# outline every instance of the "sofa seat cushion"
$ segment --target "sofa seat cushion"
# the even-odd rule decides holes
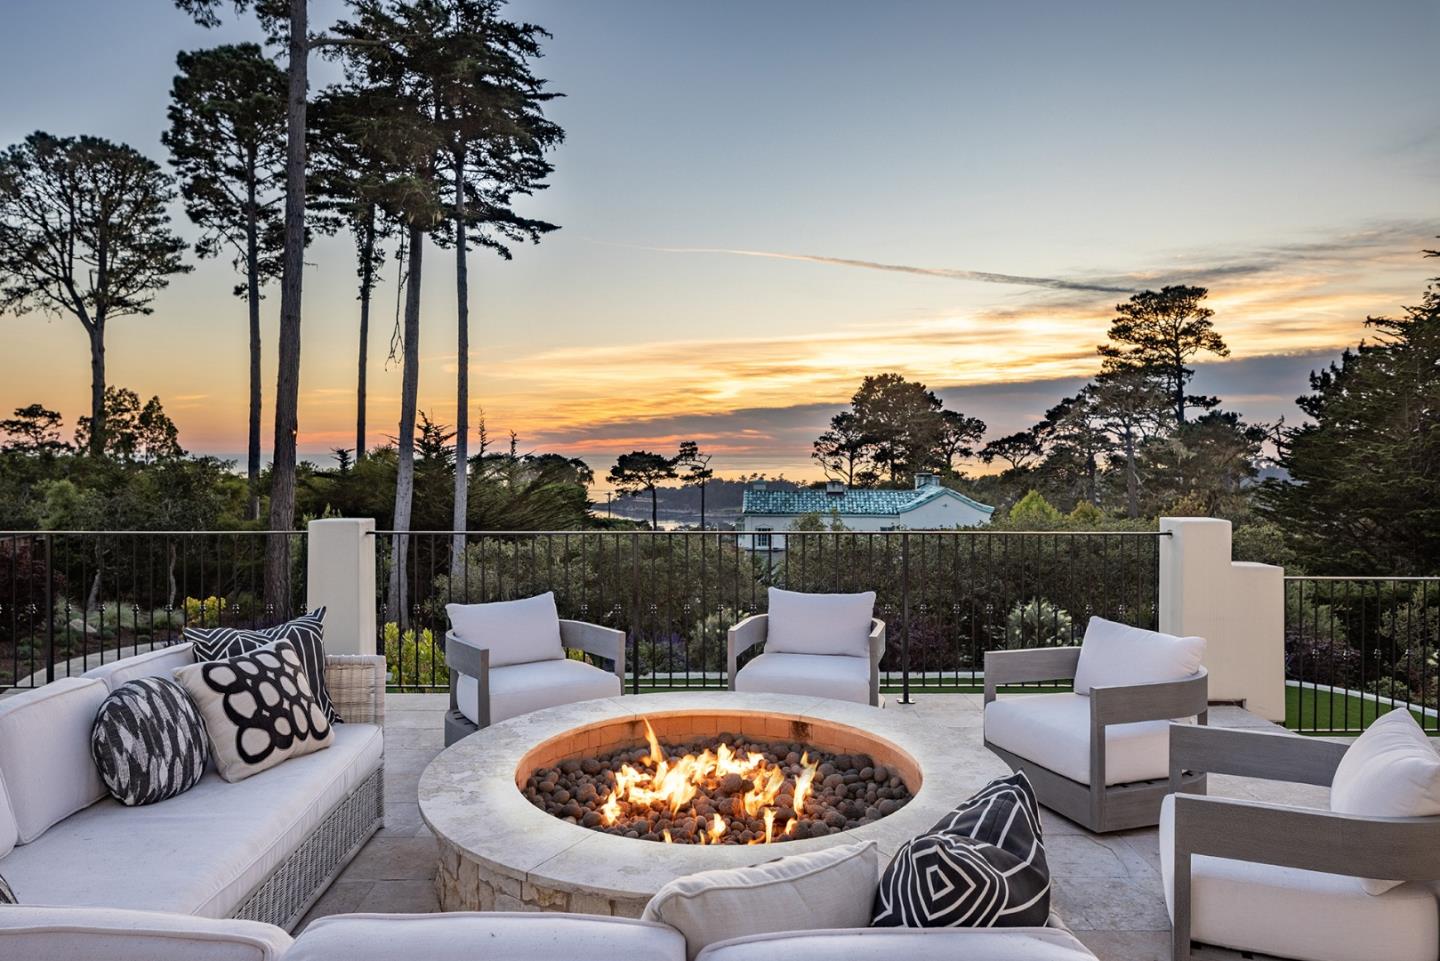
[[[914,961],[1092,961],[1096,957],[1069,932],[1052,928],[968,929],[960,928],[858,928],[755,935],[712,944],[699,955],[697,961],[820,961],[893,961],[898,958]]]
[[[0,769],[21,846],[35,841],[55,824],[106,796],[106,789],[90,755],[90,737],[96,714],[109,692],[103,681],[68,676],[0,701]],[[9,835],[1,823],[0,834]]]
[[[357,914],[325,917],[312,922],[295,941],[284,961],[394,961],[398,958],[413,958],[428,961],[476,961],[489,958],[506,961],[554,961],[571,958],[592,961],[684,961],[685,941],[677,931],[662,925],[622,918],[548,913],[459,912],[442,914]]]
[[[1191,870],[1192,940],[1217,946],[1310,961],[1435,961],[1440,945],[1436,894],[1425,884],[1406,883],[1378,895],[1367,894],[1361,879],[1278,866],[1194,855]],[[1174,915],[1174,795],[1163,800],[1159,828],[1159,847],[1167,907]]]
[[[198,918],[179,914],[107,909],[56,907],[14,907],[0,911],[0,959],[67,959],[71,961],[279,961],[291,944],[291,937],[277,927],[253,921]]]
[[[532,662],[491,669],[489,673],[491,723],[550,707],[600,698],[619,696],[623,687],[616,674],[578,660],[559,659]],[[473,723],[479,724],[477,709],[478,680],[462,674],[457,683],[457,699],[461,712]]]
[[[772,693],[819,697],[868,704],[870,699],[870,663],[868,657],[836,656],[766,652],[756,657],[739,670],[735,679],[735,691],[749,693]]]
[[[1067,692],[1050,694],[1004,696],[986,706],[984,714],[984,731],[987,742],[1078,783],[1090,784],[1090,700],[1086,697]],[[1169,721],[1160,720],[1106,726],[1106,786],[1169,777]]]
[[[84,673],[82,677],[98,679],[105,683],[111,692],[130,681],[147,677],[171,677],[174,669],[195,663],[194,647],[189,642],[164,647],[155,648],[149,651],[103,664]]]
[[[231,915],[245,897],[317,828],[327,813],[382,763],[382,729],[370,724],[337,724],[332,748],[300,757],[239,782],[229,783],[212,771],[186,793],[154,805],[128,807],[108,798],[52,827],[39,841],[17,848],[0,866],[26,903],[168,911],[218,918]]]
[[[853,594],[825,594],[793,592],[771,587],[768,591],[768,618],[765,651],[775,653],[869,657],[869,637],[876,595],[873,591]]]

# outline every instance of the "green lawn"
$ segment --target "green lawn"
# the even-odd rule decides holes
[[[1383,714],[1392,710],[1388,700],[1376,701],[1354,697],[1338,691],[1332,692],[1327,689],[1301,688],[1286,685],[1286,727],[1303,732],[1326,733],[1340,731],[1357,732]],[[1438,734],[1436,718],[1423,716],[1419,710],[1412,709],[1411,713],[1429,734]]]

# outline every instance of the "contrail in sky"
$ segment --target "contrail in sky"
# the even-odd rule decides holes
[[[670,247],[645,247],[652,250],[673,253],[715,254],[787,260],[935,277],[948,279],[1064,290],[1127,294],[1135,292],[1132,288],[1128,288],[1064,279],[946,268],[931,268],[828,256],[726,248]]]

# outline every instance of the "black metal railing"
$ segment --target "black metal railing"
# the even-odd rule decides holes
[[[882,685],[908,699],[911,692],[979,689],[985,650],[1077,643],[1094,614],[1153,629],[1157,621],[1159,532],[1031,532],[958,530],[893,532],[785,532],[760,541],[745,533],[682,531],[571,532],[377,532],[377,650],[388,658],[392,690],[444,690],[449,682],[444,665],[445,604],[496,601],[554,591],[562,617],[593,621],[627,632],[629,686],[632,691],[725,687],[726,630],[746,616],[766,611],[768,587],[817,592],[876,591],[876,614],[889,625]]]
[[[186,626],[269,626],[298,610],[303,601],[306,534],[302,532],[231,531],[0,531],[0,689],[34,687],[67,675],[78,674],[105,661],[178,642]],[[288,572],[288,590],[267,598],[264,587],[266,548],[274,549],[279,567]]]
[[[1357,734],[1382,713],[1401,708],[1409,710],[1428,732],[1440,733],[1437,699],[1440,676],[1440,577],[1300,577],[1286,577],[1285,626],[1287,726],[1310,734]]]

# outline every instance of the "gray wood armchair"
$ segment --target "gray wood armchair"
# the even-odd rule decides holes
[[[1087,698],[1073,693],[1036,694],[1020,700],[1031,704],[1006,704],[1006,713],[1016,715],[1011,724],[1032,724],[1039,741],[1033,750],[1017,749],[1016,742],[992,732],[991,709],[1002,686],[1074,679],[1079,661],[1080,646],[987,652],[984,661],[985,746],[1016,771],[1023,771],[1031,781],[1041,804],[1098,834],[1157,824],[1162,801],[1172,787],[1163,774],[1167,766],[1162,753],[1157,757],[1126,757],[1126,769],[1145,771],[1146,777],[1115,784],[1109,755],[1122,749],[1106,733],[1113,726],[1195,717],[1202,726],[1207,720],[1208,681],[1204,667],[1187,679],[1125,686],[1094,686]],[[1126,744],[1126,754],[1153,754],[1157,735],[1163,739],[1164,732],[1151,730],[1143,743]],[[1204,774],[1182,774],[1180,783],[1187,789],[1204,789]],[[992,742],[992,733],[1006,744]]]
[[[1276,880],[1299,884],[1303,879],[1263,869],[1266,865],[1344,877],[1429,882],[1440,880],[1440,817],[1365,817],[1256,801],[1176,793],[1161,828],[1162,860],[1173,917],[1172,951],[1175,961],[1191,959],[1192,932],[1195,858],[1208,856],[1242,862],[1275,890]],[[1316,893],[1298,889],[1273,905],[1259,902],[1263,895],[1240,891],[1250,917],[1225,918],[1219,940],[1227,947],[1300,958],[1339,954],[1360,957],[1435,957],[1438,935],[1435,896],[1428,886],[1408,885],[1376,896],[1356,887],[1350,894],[1322,876],[1329,889]],[[1175,726],[1170,730],[1171,788],[1177,792],[1185,789],[1187,770],[1329,787],[1347,745],[1276,732]],[[1221,882],[1233,892],[1244,879]],[[1165,850],[1166,833],[1173,834],[1172,848]],[[1363,912],[1368,919],[1358,924],[1354,911]]]
[[[445,724],[446,745],[500,720],[552,706],[603,697],[618,696],[622,693],[626,664],[626,637],[625,632],[582,621],[559,619],[560,640],[565,649],[577,650],[611,663],[612,669],[608,671],[579,660],[556,658],[491,668],[489,650],[463,640],[452,630],[446,633],[445,659],[450,675],[450,705]]]
[[[756,614],[746,618],[730,628],[727,634],[727,677],[730,690],[820,696],[880,706],[879,665],[886,646],[886,624],[872,617],[868,639],[868,659],[848,655],[796,654],[762,654],[741,670],[738,666],[739,657],[755,647],[765,645],[770,617],[765,614]]]

